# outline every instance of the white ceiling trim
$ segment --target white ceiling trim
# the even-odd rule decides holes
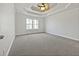
[[[17,11],[16,12],[16,13],[20,13],[20,14],[24,15],[28,16],[27,15],[36,17],[47,17],[45,15],[41,15],[39,16],[39,14],[33,14],[25,12],[23,12],[19,10]]]
[[[29,14],[36,15],[41,17],[49,16],[50,15],[58,12],[59,13],[61,11],[65,10],[67,8],[70,6],[70,3],[67,3],[63,8],[60,9],[55,11],[53,11],[53,8],[47,11],[47,12],[44,12],[43,13],[42,12],[40,13],[32,10],[34,10],[28,9],[24,7],[24,11],[30,14]],[[56,8],[55,6],[54,8]],[[58,5],[58,4],[57,4]],[[53,11],[53,12],[52,12]]]
[[[71,4],[69,2],[66,6],[65,4],[65,7],[60,9],[60,10],[55,11],[48,14],[46,15],[49,16],[53,14],[59,13],[63,11],[68,8]]]
[[[29,4],[28,7],[27,7],[27,4],[24,6],[22,7],[22,10],[21,7],[19,6],[19,9],[17,5],[16,12],[22,13],[22,14],[31,15],[31,16],[36,16],[36,17],[46,17],[52,15],[52,14],[56,14],[61,12],[71,7],[72,7],[72,3],[66,3],[66,4],[62,4],[62,3],[57,4],[54,8],[52,8],[46,12],[43,13],[42,12],[40,13],[40,12],[34,11],[29,8],[33,5],[35,5],[35,4]],[[73,5],[73,6],[75,6]],[[21,4],[20,4],[21,5]],[[27,8],[26,8],[27,7]]]

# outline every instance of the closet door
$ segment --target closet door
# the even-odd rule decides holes
[[[3,36],[2,29],[2,19],[3,19],[2,15],[3,15],[2,11],[1,7],[2,8],[0,4],[0,56],[4,55],[3,54],[3,43],[2,45],[3,41],[2,34]]]
[[[0,39],[0,55],[8,55],[9,52],[10,51],[11,46],[14,39],[15,39],[15,14],[14,14],[14,4],[11,3],[0,3],[0,36],[1,36],[1,39]],[[4,37],[3,36],[4,36]],[[3,38],[2,38],[3,37]]]

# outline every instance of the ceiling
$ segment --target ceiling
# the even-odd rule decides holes
[[[79,3],[48,3],[51,5],[49,10],[45,12],[41,12],[35,11],[31,9],[32,6],[36,6],[38,4],[36,3],[17,3],[16,2],[15,7],[16,12],[21,13],[27,15],[27,14],[32,16],[45,17],[55,13],[57,13],[66,9],[70,9],[79,8]]]

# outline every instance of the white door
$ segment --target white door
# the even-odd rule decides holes
[[[0,56],[3,55],[2,50],[0,47]],[[0,36],[1,34],[1,18],[0,20]],[[1,38],[0,41],[1,42]],[[0,44],[1,47],[1,43]]]
[[[2,56],[3,55],[3,48],[2,48],[2,39],[0,38],[0,56]],[[1,29],[1,25],[2,25],[2,17],[0,13],[0,36],[2,35],[2,29]],[[0,11],[2,11],[0,10]],[[1,6],[0,6],[1,7]],[[1,8],[0,9],[1,9]]]
[[[15,38],[15,16],[14,12],[15,14],[14,9],[14,4],[12,3],[0,3],[0,35],[4,35],[4,38],[0,40],[0,55],[8,55],[10,49],[13,41]]]

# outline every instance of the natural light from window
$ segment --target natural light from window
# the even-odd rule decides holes
[[[27,17],[26,22],[26,29],[28,30],[35,29],[39,29],[39,21],[36,19],[28,19]]]

